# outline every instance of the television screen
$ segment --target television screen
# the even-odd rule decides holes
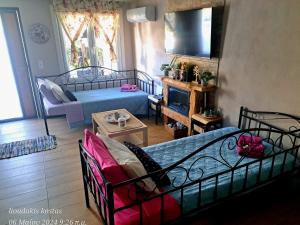
[[[205,57],[209,58],[213,56],[214,46],[213,44],[214,40],[214,29],[213,31],[214,12],[213,8],[205,8],[201,9],[168,13],[165,14],[165,45],[166,53],[193,56]]]

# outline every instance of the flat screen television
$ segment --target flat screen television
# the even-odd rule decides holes
[[[183,11],[174,12],[165,14],[165,47],[166,53],[202,57],[209,58],[213,57],[217,57],[219,53],[220,39],[221,36],[223,11],[221,7],[215,7],[213,8],[206,8],[193,10]]]

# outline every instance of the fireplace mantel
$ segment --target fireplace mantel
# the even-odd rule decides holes
[[[168,118],[175,120],[183,124],[188,127],[189,133],[190,135],[191,131],[191,120],[192,116],[200,111],[200,105],[203,109],[209,105],[208,103],[208,98],[210,103],[214,104],[214,100],[211,99],[211,95],[209,98],[207,93],[214,93],[217,87],[214,85],[202,86],[204,85],[197,84],[190,82],[184,82],[172,79],[168,77],[162,77],[163,89],[163,94],[164,98],[162,108],[162,114],[164,115],[164,119],[166,122]],[[168,87],[170,86],[190,92],[189,105],[189,112],[188,116],[183,115],[173,110],[168,107]]]
[[[164,84],[165,84],[176,87],[180,89],[186,90],[188,91],[192,91],[192,90],[200,92],[208,92],[215,91],[217,86],[213,85],[204,86],[200,84],[196,84],[192,82],[184,82],[177,80],[172,79],[168,77],[162,77],[161,79],[163,83]]]

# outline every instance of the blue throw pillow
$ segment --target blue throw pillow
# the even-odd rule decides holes
[[[64,90],[64,94],[68,97],[70,101],[77,101],[77,99],[72,92],[68,90]]]
[[[147,154],[144,150],[137,146],[133,144],[126,142],[124,142],[125,146],[136,155],[139,160],[140,160],[144,167],[148,174],[162,169],[160,165]],[[156,184],[156,185],[160,187],[165,186],[171,184],[170,180],[166,174],[162,173],[157,173],[159,174],[154,175],[151,177]]]

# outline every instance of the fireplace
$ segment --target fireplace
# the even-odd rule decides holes
[[[185,116],[188,116],[189,114],[189,104],[190,92],[186,91],[170,86],[168,88],[168,107],[173,110]]]

